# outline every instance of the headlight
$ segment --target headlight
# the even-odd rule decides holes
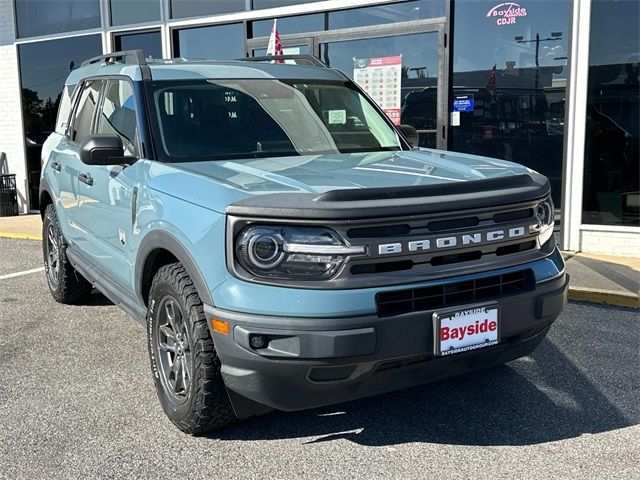
[[[536,208],[535,213],[537,224],[531,226],[531,229],[539,232],[539,241],[540,245],[544,245],[553,235],[554,219],[554,206],[550,197],[549,197],[538,204]]]
[[[309,280],[320,280],[332,278],[339,270],[349,256],[365,254],[365,246],[351,246],[334,232],[325,228],[276,226],[262,226],[252,225],[244,228],[238,236],[235,245],[236,258],[241,266],[250,273],[258,277]]]

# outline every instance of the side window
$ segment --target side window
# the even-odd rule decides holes
[[[73,122],[73,130],[71,136],[71,140],[78,143],[83,141],[91,132],[91,127],[92,121],[98,100],[102,81],[96,80],[85,83],[75,114]]]
[[[138,153],[136,146],[136,139],[137,127],[134,97],[131,83],[124,80],[107,80],[102,107],[98,119],[96,133],[117,135],[121,138],[124,148],[125,155],[137,157]]]
[[[55,131],[60,134],[65,135],[67,132],[72,105],[72,99],[74,90],[77,85],[73,84],[71,85],[65,85],[62,92],[61,97],[56,124]]]

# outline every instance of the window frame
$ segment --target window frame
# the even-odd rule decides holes
[[[73,89],[69,98],[69,106],[68,110],[66,114],[66,119],[62,116],[63,112],[62,105],[60,105],[56,118],[54,132],[59,134],[65,137],[68,137],[69,128],[71,123],[72,114],[74,113],[74,108],[79,84],[77,83],[75,84],[65,84],[63,87],[63,97],[64,95],[64,90],[69,86],[73,85]],[[57,128],[62,125],[65,125],[64,129],[59,129]]]
[[[103,82],[99,98],[99,105],[96,110],[92,124],[92,130],[91,134],[96,134],[99,120],[99,112],[101,112],[104,104],[104,100],[107,86],[109,80],[122,81],[129,83],[132,93],[135,109],[134,111],[136,120],[136,126],[135,139],[131,142],[135,145],[136,154],[131,157],[138,159],[142,158],[142,151],[143,151],[140,139],[140,125],[138,113],[138,103],[136,97],[135,86],[131,78],[124,75],[112,75],[108,76],[102,76],[101,78]]]
[[[104,87],[104,80],[99,77],[88,77],[79,82],[76,88],[76,96],[67,131],[67,136],[68,140],[72,145],[77,146],[81,143],[71,136],[73,133],[80,101],[83,92],[88,83],[94,81],[100,81],[101,83],[98,93],[98,99],[93,113],[89,130],[89,136],[94,133],[96,114],[101,101],[102,92]]]
[[[88,82],[97,81],[102,81],[97,104],[92,119],[90,130],[90,135],[96,134],[96,130],[98,115],[102,108],[103,104],[105,88],[108,80],[126,81],[130,84],[134,99],[136,118],[136,134],[135,145],[137,152],[137,156],[130,158],[142,159],[144,150],[141,139],[141,129],[139,108],[142,104],[136,96],[136,87],[132,79],[125,75],[97,75],[84,78],[77,85],[74,94],[73,107],[71,115],[71,120],[67,129],[66,136],[68,140],[73,146],[78,147],[80,143],[72,139],[70,134],[73,130],[73,126],[75,122],[77,109],[80,101],[81,93]]]

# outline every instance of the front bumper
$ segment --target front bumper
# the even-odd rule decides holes
[[[328,405],[387,392],[446,378],[503,363],[528,354],[540,343],[566,303],[569,277],[564,272],[553,279],[537,284],[533,291],[494,300],[500,307],[501,323],[500,344],[491,347],[446,357],[433,356],[434,333],[432,319],[434,311],[423,311],[383,318],[373,315],[339,318],[307,318],[257,315],[233,312],[205,305],[206,318],[227,321],[230,327],[228,335],[211,332],[222,366],[222,374],[238,417],[243,418],[272,409],[291,411]],[[268,344],[261,348],[251,348],[250,338],[257,335],[266,337]]]

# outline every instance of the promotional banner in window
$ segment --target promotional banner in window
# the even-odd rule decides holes
[[[384,110],[387,115],[396,125],[400,125],[401,97],[401,81],[402,59],[401,55],[391,56],[354,60],[354,71],[353,78],[356,83]]]

